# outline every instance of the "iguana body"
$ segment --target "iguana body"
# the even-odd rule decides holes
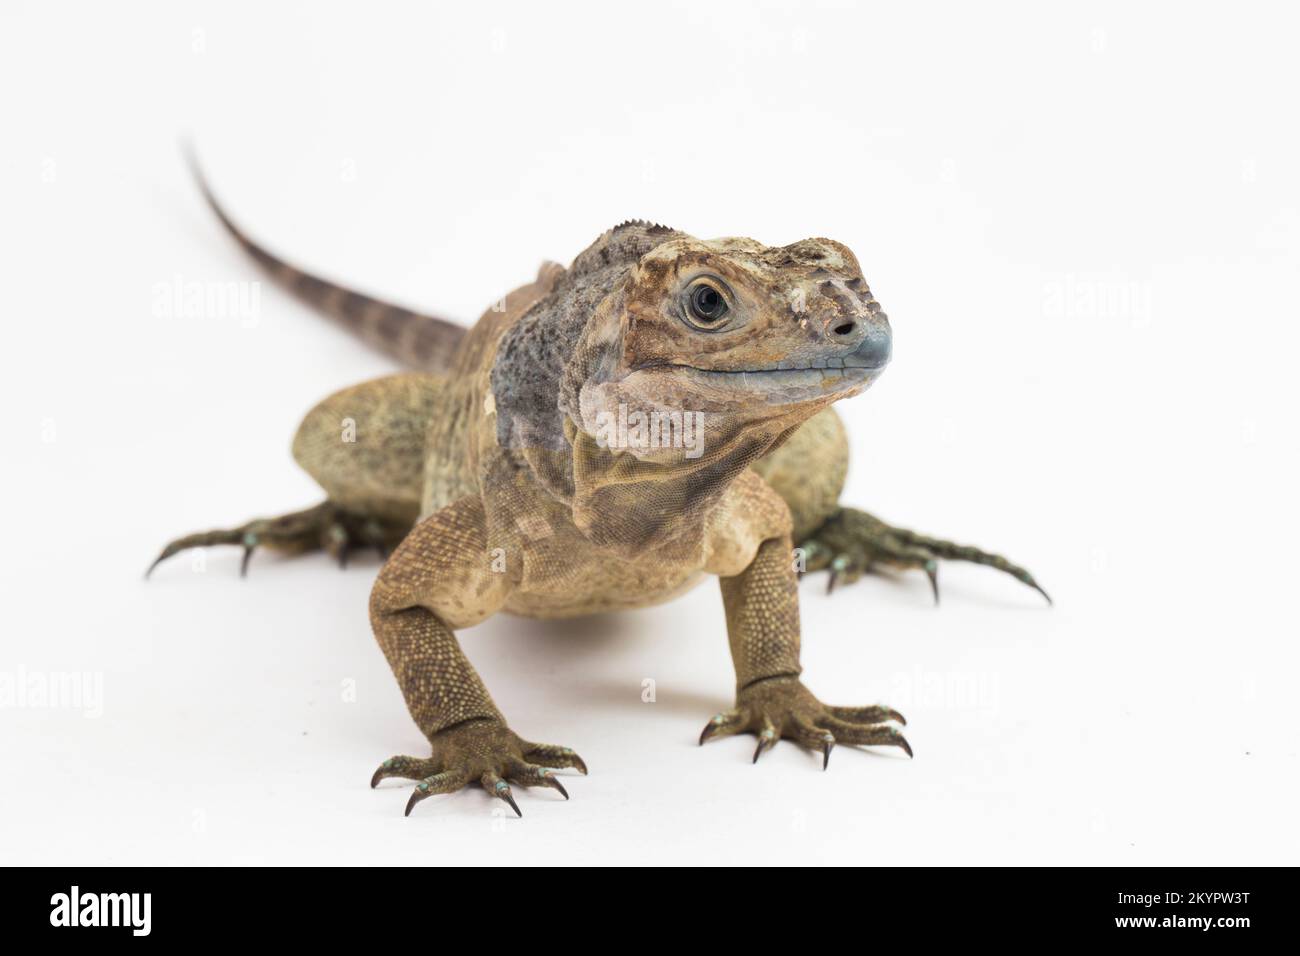
[[[397,546],[374,584],[370,611],[375,635],[432,750],[430,757],[393,757],[376,771],[372,783],[393,775],[420,781],[408,804],[476,782],[516,807],[508,783],[562,787],[548,768],[585,766],[572,750],[527,742],[512,731],[460,649],[454,634],[500,611],[535,617],[567,617],[661,603],[708,576],[719,577],[737,678],[737,706],[712,719],[701,738],[745,731],[759,736],[755,758],[782,736],[829,754],[834,742],[909,746],[894,725],[902,718],[888,707],[827,707],[800,683],[797,571],[831,567],[833,585],[879,565],[923,568],[934,579],[936,558],[952,557],[992,564],[1037,587],[1028,573],[993,555],[895,529],[838,503],[848,463],[846,435],[830,403],[862,391],[879,375],[890,355],[890,329],[847,247],[816,238],[776,249],[747,239],[702,241],[662,226],[630,221],[604,234],[566,269],[548,262],[533,282],[506,295],[469,330],[347,292],[292,269],[248,240],[218,208],[219,217],[260,263],[292,288],[420,371],[383,378],[337,392],[310,411],[293,442],[294,457],[325,489],[328,501],[308,511],[173,541],[158,559],[199,544],[243,543],[247,557],[259,545],[294,551],[323,546],[343,559],[351,545]],[[657,436],[640,427],[652,419],[665,426]]]

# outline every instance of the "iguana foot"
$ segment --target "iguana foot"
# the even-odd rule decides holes
[[[196,533],[176,539],[167,545],[145,573],[147,578],[159,563],[183,550],[225,544],[240,545],[244,548],[240,572],[245,577],[254,549],[264,546],[287,554],[303,553],[320,548],[335,557],[341,567],[346,567],[349,551],[360,545],[374,547],[383,556],[402,539],[409,527],[353,514],[327,501],[312,508],[274,518],[253,520],[237,528]]]
[[[371,788],[376,787],[381,780],[392,777],[419,780],[404,810],[408,817],[416,804],[430,796],[453,792],[476,781],[492,795],[508,803],[518,816],[522,816],[509,785],[513,783],[526,787],[543,786],[555,789],[567,800],[569,795],[553,772],[555,768],[575,768],[585,775],[588,770],[581,758],[569,748],[526,742],[502,723],[491,720],[471,720],[443,730],[433,737],[431,758],[396,756],[384,762],[371,777]]]
[[[831,751],[836,743],[901,747],[911,758],[911,747],[899,731],[887,723],[907,724],[901,714],[885,706],[845,707],[823,705],[796,677],[786,676],[761,680],[740,690],[735,707],[715,716],[704,729],[699,741],[702,746],[710,738],[727,736],[742,732],[753,732],[759,740],[753,758],[754,762],[780,738],[790,739],[803,746],[823,753],[823,769],[827,768]]]
[[[891,526],[863,511],[844,507],[832,515],[801,547],[804,552],[806,573],[829,568],[828,594],[840,583],[851,583],[866,573],[880,567],[923,570],[929,578],[935,603],[939,602],[937,574],[939,559],[959,560],[989,566],[1008,574],[1037,591],[1051,604],[1051,598],[1028,571],[999,556],[976,548],[926,536]]]

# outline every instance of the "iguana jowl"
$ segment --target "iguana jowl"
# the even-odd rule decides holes
[[[309,412],[292,443],[296,460],[327,492],[327,501],[306,511],[179,539],[165,547],[158,561],[187,548],[224,542],[244,546],[243,569],[256,546],[293,552],[324,548],[343,561],[353,545],[393,548],[374,585],[370,607],[373,630],[432,754],[389,758],[373,775],[418,780],[408,804],[476,782],[519,812],[509,785],[562,787],[552,770],[587,767],[572,749],[530,742],[513,731],[458,645],[455,633],[502,610],[533,617],[565,617],[661,603],[710,574],[720,581],[736,678],[736,706],[710,720],[699,740],[747,731],[758,737],[754,760],[783,737],[828,755],[836,742],[910,748],[896,726],[904,719],[888,706],[825,706],[801,683],[798,571],[829,569],[831,587],[879,567],[922,569],[935,586],[937,559],[951,558],[991,565],[1042,591],[1028,572],[998,556],[897,528],[838,503],[847,467],[847,442],[831,403],[867,389],[891,358],[891,329],[849,249],[821,237],[773,248],[743,237],[704,241],[665,227],[634,220],[608,230],[566,268],[545,263],[534,281],[510,293],[468,330],[335,287],[287,265],[246,238],[199,180],[222,222],[251,255],[289,288],[419,371],[385,377],[340,391]],[[355,441],[342,440],[341,423],[355,421]]]

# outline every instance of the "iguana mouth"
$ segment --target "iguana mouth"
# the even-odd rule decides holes
[[[686,365],[671,365],[665,367],[677,370],[697,383],[699,387],[721,389],[728,393],[765,397],[767,401],[781,405],[836,396],[870,386],[884,368],[884,362],[871,366],[859,365],[827,367],[805,366],[755,368],[751,369],[704,369]]]
[[[711,374],[734,375],[769,375],[789,372],[830,371],[879,371],[886,366],[887,362],[869,362],[849,356],[844,358],[829,358],[813,364],[797,364],[789,362],[783,362],[772,366],[736,369],[705,368],[689,365],[675,364],[668,367],[681,368]]]
[[[691,370],[705,374],[726,376],[739,375],[776,379],[792,378],[813,372],[840,374],[835,377],[856,378],[855,373],[867,374],[881,371],[890,361],[892,350],[891,338],[887,332],[882,335],[873,335],[863,340],[856,349],[802,361],[790,359],[755,367],[735,368],[704,368],[683,363],[676,363],[669,366]]]

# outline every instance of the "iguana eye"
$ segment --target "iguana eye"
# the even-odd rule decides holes
[[[700,279],[690,286],[686,294],[686,313],[689,324],[702,330],[711,331],[718,329],[724,321],[729,311],[729,307],[726,296],[715,279]]]

